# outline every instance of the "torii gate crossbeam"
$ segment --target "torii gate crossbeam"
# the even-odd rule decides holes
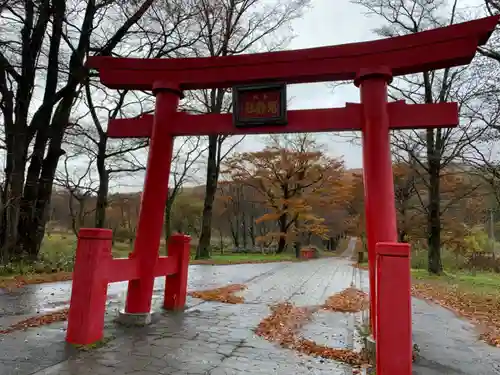
[[[192,115],[181,112],[176,113],[175,118],[167,127],[172,136],[198,136],[222,134],[227,135],[260,134],[308,132],[359,131],[363,130],[362,108],[360,104],[349,103],[343,108],[296,110],[288,111],[288,122],[286,126],[279,125],[249,128],[238,128],[234,126],[231,114],[214,114]],[[401,101],[388,103],[387,107],[389,114],[389,128],[395,130],[455,127],[458,123],[458,108],[456,103],[443,103],[412,105],[408,105]],[[107,133],[110,138],[146,138],[151,137],[153,126],[154,116],[146,114],[136,118],[113,119],[109,121]]]

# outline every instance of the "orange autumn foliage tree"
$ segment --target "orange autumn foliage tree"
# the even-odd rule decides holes
[[[395,205],[397,217],[398,237],[398,242],[407,242],[413,238],[422,238],[425,234],[426,219],[422,202],[421,190],[423,190],[422,179],[416,165],[403,162],[398,162],[393,165],[394,188],[395,198]]]
[[[487,194],[481,180],[469,172],[460,165],[450,165],[441,172],[440,179],[440,202],[441,246],[458,254],[466,254],[470,246],[468,239],[472,234],[478,231],[484,231],[483,224],[486,220],[487,206],[484,198]],[[414,249],[427,249],[428,224],[429,225],[427,206],[428,194],[427,196],[428,183],[423,176],[425,175],[418,163],[410,164],[406,162],[398,162],[393,165],[394,179],[394,185],[398,223],[399,241],[410,242]]]
[[[488,237],[484,223],[488,222],[489,212],[488,201],[484,187],[481,183],[482,181],[475,176],[460,172],[446,173],[441,177],[442,195],[443,206],[442,223],[443,229],[442,240],[443,246],[451,250],[458,255],[469,255],[476,252],[485,250],[471,244],[478,238],[484,236],[487,242]]]
[[[364,204],[364,190],[362,174],[358,171],[345,171],[345,172],[342,178],[344,189],[343,189],[346,193],[344,202],[342,206],[346,211],[348,215],[345,225],[347,234],[358,237],[364,237],[364,231],[365,213]]]
[[[324,224],[325,219],[317,215],[313,207],[332,204],[336,199],[331,196],[336,192],[335,185],[339,184],[343,165],[342,161],[325,156],[319,149],[318,145],[307,135],[296,136],[290,144],[284,145],[275,137],[271,139],[271,144],[261,151],[239,153],[234,155],[226,161],[224,173],[234,182],[241,183],[253,188],[266,207],[267,212],[256,220],[262,222],[268,221],[276,223],[276,229],[267,233],[261,240],[272,240],[277,243],[277,253],[283,252],[289,243],[295,243],[296,255],[300,255],[300,243],[304,240],[309,241],[312,235],[324,237],[328,234],[329,228]]]

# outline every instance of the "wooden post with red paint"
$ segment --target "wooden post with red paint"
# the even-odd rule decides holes
[[[174,261],[177,265],[178,272],[172,275],[167,275],[165,280],[164,303],[163,305],[166,310],[180,310],[185,307],[187,291],[188,271],[190,256],[190,237],[182,234],[174,234],[170,236],[168,246],[168,257],[173,257]]]
[[[376,369],[378,375],[412,375],[412,332],[410,254],[410,245],[405,243],[382,243],[376,244],[376,266],[377,272],[376,283],[377,308],[376,321],[377,330],[376,337]]]
[[[392,74],[389,68],[382,67],[375,69],[368,69],[360,71],[355,81],[356,85],[360,87],[361,99],[363,110],[363,125],[362,129],[363,143],[363,168],[366,220],[366,227],[368,247],[370,290],[370,313],[372,330],[375,337],[377,332],[376,319],[377,309],[375,259],[376,255],[375,245],[379,242],[397,242],[397,226],[391,152],[389,134],[390,124],[387,99],[387,86],[392,79]]]
[[[160,243],[163,228],[164,212],[168,194],[168,184],[173,148],[173,137],[169,129],[173,124],[179,100],[183,96],[178,86],[168,83],[158,82],[154,85],[153,90],[156,96],[155,113],[145,179],[138,224],[137,234],[133,253],[138,262],[140,276],[137,280],[129,280],[128,292],[126,301],[125,312],[132,314],[150,314],[153,292],[155,267],[157,262]]]
[[[105,274],[106,268],[112,257],[111,253],[112,245],[112,231],[107,229],[84,228],[79,231],[74,270],[66,341],[74,344],[87,345],[101,340],[103,336],[104,320],[107,294],[108,280]]]

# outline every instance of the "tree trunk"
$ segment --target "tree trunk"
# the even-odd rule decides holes
[[[279,237],[278,247],[276,253],[279,254],[283,253],[286,249],[286,239],[283,235]]]
[[[242,212],[242,221],[239,229],[237,230],[241,231],[242,237],[243,245],[245,252],[247,249],[247,229],[246,216],[245,212]]]
[[[54,97],[57,89],[59,69],[59,53],[65,10],[65,1],[60,1],[55,7],[56,11],[53,13],[52,28],[49,51],[47,73],[45,81],[45,88],[43,102],[33,117],[25,139],[27,146],[31,141],[36,131],[36,137],[28,169],[22,198],[20,202],[20,219],[16,226],[20,237],[17,242],[23,252],[31,259],[37,259],[40,245],[43,238],[44,228],[40,229],[40,224],[44,227],[47,220],[47,214],[48,206],[38,202],[40,182],[44,161],[45,150],[50,136],[50,124],[54,103]],[[37,39],[42,46],[43,34],[47,27],[52,10],[50,1],[44,1],[43,6],[39,10],[39,17],[37,21],[38,35],[31,37]],[[26,53],[35,59],[37,48],[33,48],[33,40],[24,47],[30,50]],[[27,149],[21,147],[25,164]],[[31,100],[24,99],[28,105]]]
[[[231,235],[235,248],[238,248],[240,243],[239,238],[239,228],[240,224],[238,215],[236,215],[236,222],[234,222],[231,218],[232,214],[229,218],[229,223]]]
[[[440,194],[439,170],[435,170],[430,173],[429,197],[428,214],[428,272],[435,274],[441,274],[443,270],[440,247],[441,245],[441,233],[440,210]]]
[[[9,176],[7,176],[8,181],[7,190],[7,196],[5,212],[5,240],[3,246],[7,260],[20,257],[22,249],[18,247],[18,229],[21,218],[21,204],[24,179],[25,164],[26,162],[23,149],[18,149],[13,152],[12,158],[14,166]]]
[[[218,142],[217,136],[209,136],[208,158],[207,163],[207,177],[206,181],[204,205],[202,219],[201,233],[195,259],[206,259],[210,258],[210,248],[212,220],[213,204],[217,188],[218,176],[217,155],[218,147],[217,140]]]
[[[404,243],[407,242],[406,239],[407,234],[406,230],[402,229],[400,231],[399,229],[398,238],[398,242]]]
[[[233,241],[234,246],[235,248],[239,248],[239,235],[238,231],[234,230],[231,230],[231,234]]]
[[[34,215],[29,223],[24,232],[30,235],[21,239],[23,249],[27,254],[29,259],[36,260],[38,256],[45,231],[45,226],[47,219],[52,193],[54,177],[59,159],[64,152],[61,148],[64,133],[68,123],[72,106],[73,100],[76,94],[77,83],[75,83],[71,89],[71,94],[63,98],[58,107],[51,125],[52,135],[47,154],[43,162],[39,181],[38,194],[35,200],[28,204],[35,206]]]
[[[85,209],[87,197],[81,197],[83,198],[78,200],[79,205],[78,218],[78,225],[77,229],[79,232],[80,228],[84,227],[85,223]]]
[[[22,248],[18,247],[19,234],[18,230],[21,219],[21,205],[26,168],[27,150],[27,116],[24,115],[24,104],[17,101],[25,102],[29,99],[20,99],[18,96],[16,103],[16,117],[15,122],[9,121],[5,122],[6,143],[7,149],[6,156],[5,179],[4,195],[3,199],[4,205],[4,213],[3,222],[5,226],[2,229],[2,247],[3,257],[2,261],[7,262],[14,258],[19,258],[22,254]],[[22,116],[19,112],[23,112]]]
[[[170,191],[169,190],[168,198],[165,206],[164,225],[164,232],[165,250],[165,254],[168,255],[168,244],[169,238],[171,234],[171,217],[173,205],[173,197]]]
[[[223,255],[224,253],[224,246],[223,235],[221,231],[219,231],[220,247],[220,254]]]
[[[429,183],[428,192],[429,198],[427,211],[428,217],[427,223],[428,241],[428,271],[433,274],[441,274],[443,269],[442,265],[440,248],[441,244],[440,200],[440,155],[439,132],[434,138],[434,130],[431,129],[427,131],[427,151],[428,161]]]
[[[358,250],[358,263],[363,263],[364,261],[364,254],[368,252],[366,235],[362,235],[361,237],[362,245],[362,249]],[[356,249],[355,250],[356,252]]]
[[[280,216],[279,220],[280,236],[278,244],[278,248],[276,252],[277,253],[279,254],[284,252],[286,248],[286,241],[287,223],[288,215],[285,213]]]
[[[298,219],[295,220],[296,233],[297,231],[296,235],[297,237],[295,243],[294,241],[295,255],[298,260],[299,258],[300,260],[300,253],[302,242],[301,244],[302,236],[300,230],[300,224]]]
[[[100,139],[98,147],[98,153],[97,157],[96,162],[99,178],[99,184],[97,196],[96,201],[95,224],[95,228],[105,228],[106,224],[106,211],[108,204],[109,178],[109,174],[105,167],[107,137],[105,136]]]
[[[256,247],[255,224],[255,220],[252,216],[251,219],[251,221],[249,229],[249,234],[253,249],[254,248]]]
[[[300,255],[301,255],[300,251],[301,249],[301,245],[300,241],[296,241],[294,244],[295,251],[295,255],[297,259],[300,259]]]
[[[65,1],[59,1],[58,4],[53,4],[56,10],[54,14],[52,25],[52,34],[50,40],[49,54],[48,58],[50,62],[47,71],[45,82],[45,88],[43,100],[43,104],[34,115],[30,125],[28,143],[30,142],[35,131],[36,131],[36,136],[27,172],[22,201],[21,202],[21,218],[22,222],[19,223],[19,230],[23,237],[32,236],[33,230],[36,231],[37,224],[31,221],[39,221],[39,215],[43,216],[46,212],[38,212],[39,208],[37,202],[40,175],[44,161],[44,157],[51,130],[50,123],[54,106],[53,99],[57,90],[59,70],[59,55],[65,12]],[[48,23],[50,3],[45,2],[47,22]],[[32,256],[39,251],[33,253],[33,249],[27,249],[28,253]],[[42,207],[43,211],[47,207]],[[43,222],[45,226],[46,219]]]

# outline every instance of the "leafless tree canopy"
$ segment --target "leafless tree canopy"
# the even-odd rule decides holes
[[[106,90],[99,83],[95,73],[86,69],[84,63],[88,55],[100,55],[165,58],[184,56],[218,56],[282,48],[290,39],[289,22],[300,15],[309,0],[275,1],[247,0],[136,0],[132,1],[114,0],[1,0],[0,5],[1,20],[0,27],[0,106],[3,123],[0,147],[4,152],[5,172],[1,192],[0,223],[0,244],[3,260],[23,256],[36,258],[40,248],[54,184],[77,187],[80,195],[82,181],[75,175],[75,179],[61,178],[60,173],[63,169],[71,176],[77,170],[88,176],[87,169],[81,165],[97,167],[92,189],[97,195],[94,223],[98,228],[106,225],[105,214],[112,177],[143,170],[145,141],[119,141],[107,139],[106,124],[112,118],[133,116],[153,110],[151,93]],[[194,93],[187,105],[193,110],[219,112],[224,111],[225,91],[209,91],[202,93]],[[205,144],[203,139],[180,140],[175,148],[181,156],[188,145],[198,145],[199,150],[209,149],[209,175],[214,176],[211,160],[219,164],[228,150],[221,151],[224,139],[220,137]],[[203,152],[195,157],[187,151],[192,156],[179,158],[179,167],[190,168]],[[188,176],[185,172],[174,174],[174,186],[178,188],[187,178],[176,179],[181,175]],[[64,168],[57,170],[61,158],[66,161]]]

